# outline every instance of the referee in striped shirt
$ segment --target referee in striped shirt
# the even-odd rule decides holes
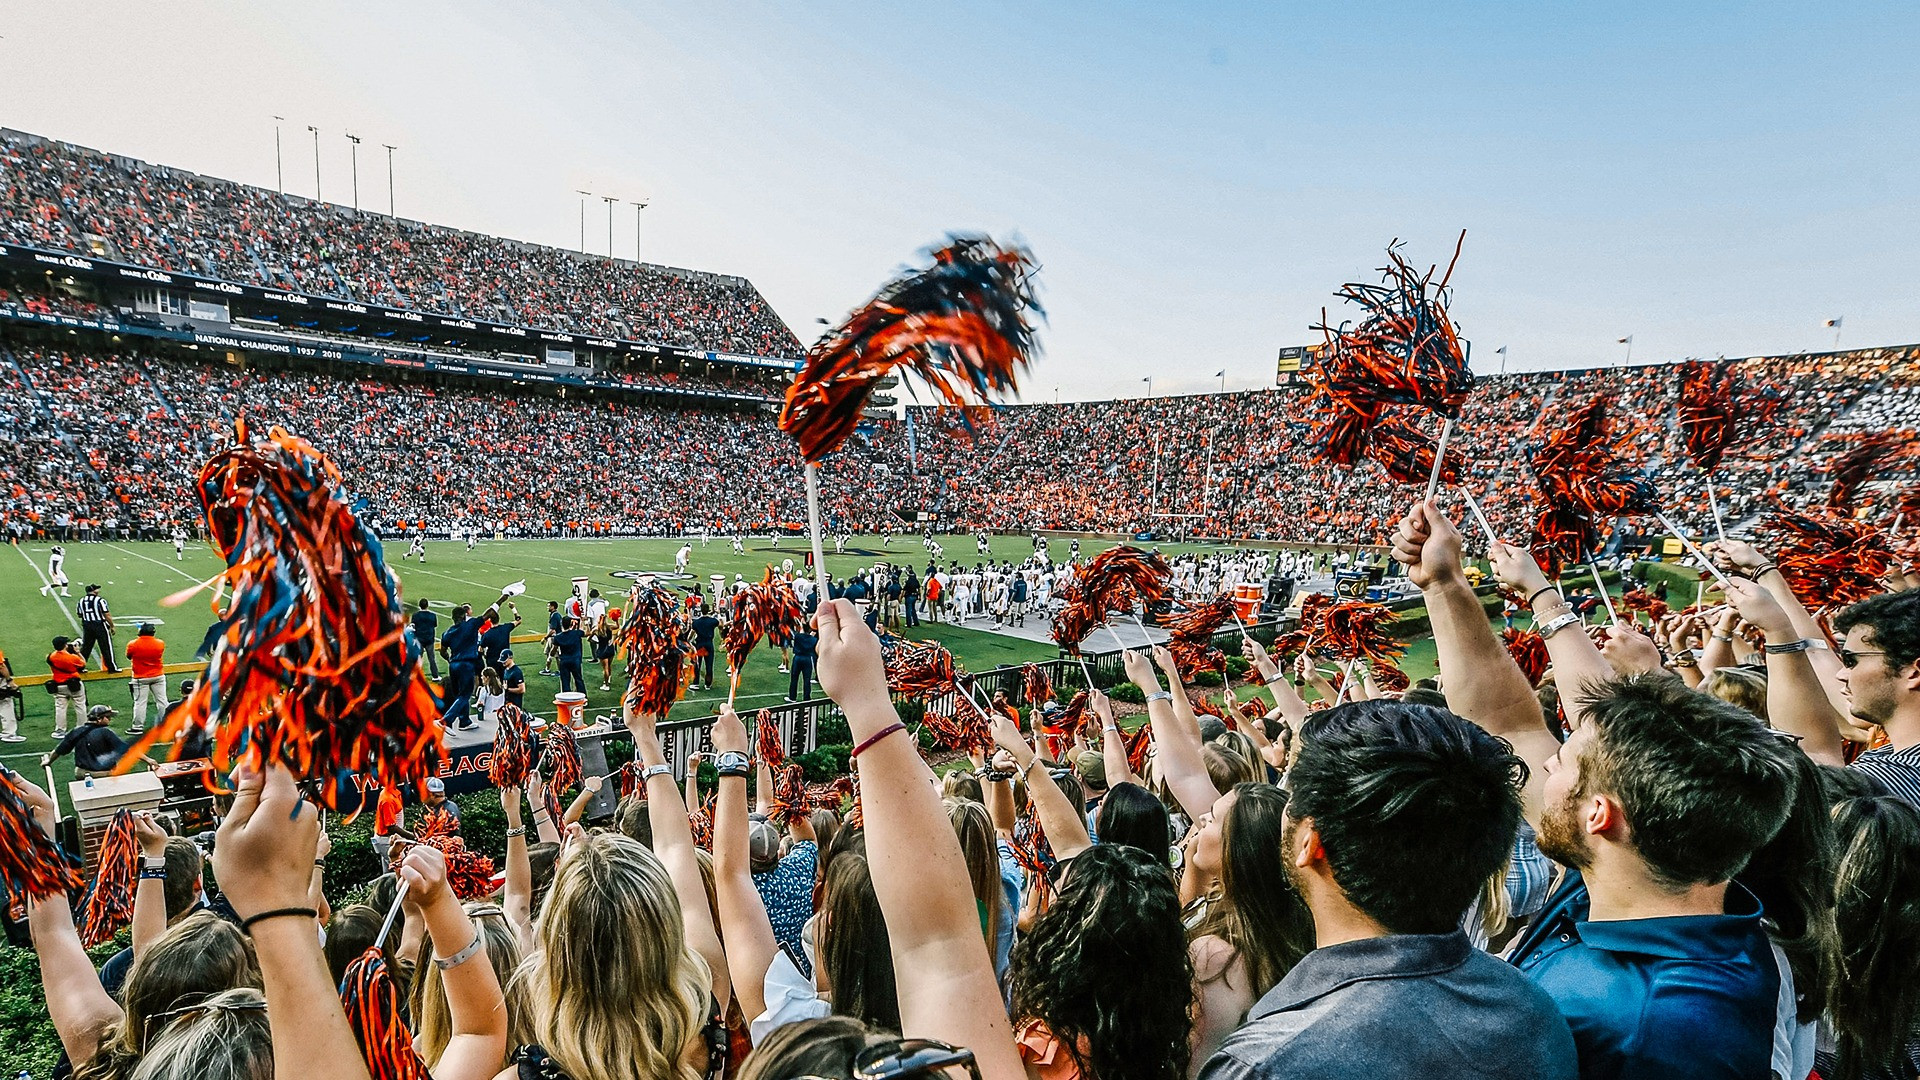
[[[85,587],[85,594],[76,607],[82,630],[81,657],[89,657],[96,644],[100,648],[102,665],[107,672],[119,672],[113,649],[111,615],[106,600],[99,595],[100,585],[91,583]]]

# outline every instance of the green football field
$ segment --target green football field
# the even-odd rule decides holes
[[[124,649],[141,621],[156,621],[169,664],[190,662],[211,621],[206,593],[178,607],[162,608],[159,599],[217,574],[224,564],[207,546],[191,543],[178,561],[170,543],[108,542],[64,545],[71,597],[42,595],[49,544],[30,542],[0,555],[0,648],[12,662],[16,676],[43,675],[54,635],[79,636],[75,607],[87,583],[99,583],[115,618],[117,662],[125,670]],[[495,599],[504,585],[525,578],[529,591],[515,600],[530,632],[544,631],[547,599],[564,600],[578,576],[617,602],[631,584],[620,573],[653,572],[671,575],[680,540],[484,540],[471,553],[459,541],[428,541],[425,563],[404,558],[405,541],[387,544],[386,557],[399,574],[408,606],[425,596],[446,627],[448,610],[461,602],[479,607]],[[704,584],[713,573],[757,579],[767,565],[804,564],[805,539],[788,537],[773,545],[764,534],[746,539],[746,554],[735,555],[727,538],[694,542],[686,579],[668,579],[675,585]],[[1057,655],[1051,644],[945,625],[924,625],[909,636],[936,637],[953,650],[962,665],[975,671]],[[52,698],[39,686],[23,687],[25,710],[18,729],[28,742],[0,745],[0,760],[39,781],[38,758],[52,748]],[[926,556],[918,537],[897,538],[889,549],[878,537],[854,537],[845,555],[827,554],[828,569],[839,579],[883,559],[924,568]],[[762,645],[747,661],[736,703],[743,711],[783,700],[789,677],[778,672],[779,653]],[[516,659],[528,673],[527,705],[533,711],[550,715],[558,678],[539,676],[543,653],[537,642],[515,646]],[[120,711],[116,724],[123,732],[132,721],[130,685],[121,677],[88,681],[88,705],[105,703]],[[708,715],[726,695],[723,655],[715,660],[721,688],[689,695],[672,712],[674,718]],[[601,692],[597,662],[586,662],[589,716],[617,708],[617,689]],[[1004,535],[991,540],[994,556],[1019,561],[1033,552],[1029,538]],[[937,537],[947,560],[976,561],[972,537]],[[1089,557],[1113,544],[1087,540],[1081,552]],[[193,672],[169,674],[170,697]],[[62,784],[72,777],[70,757],[55,766]],[[1161,551],[1206,550],[1203,546],[1163,545]],[[1065,557],[1065,543],[1055,541],[1055,558]]]

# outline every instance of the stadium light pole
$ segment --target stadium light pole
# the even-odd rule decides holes
[[[636,211],[635,223],[636,227],[636,234],[635,259],[636,263],[641,261],[640,249],[641,245],[641,212],[649,205],[647,200],[631,202]]]
[[[591,193],[581,189],[575,189],[577,194],[581,196],[579,203],[579,249],[584,255],[584,212],[585,200]]]
[[[358,212],[357,146],[361,143],[361,139],[357,136],[349,133],[344,135],[350,143],[350,151],[352,182],[352,206]]]
[[[279,193],[284,194],[284,179],[282,161],[281,123],[286,119],[276,114],[273,118],[275,123],[276,188]]]
[[[608,251],[609,259],[613,260],[614,205],[620,201],[617,197],[607,196],[601,196],[608,207]]]
[[[382,144],[387,152],[387,160],[389,179],[389,214],[390,218],[395,216],[394,205],[394,190],[393,151],[397,148],[390,144]]]
[[[322,201],[321,190],[321,181],[319,135],[319,130],[316,126],[308,125],[308,130],[313,134],[314,152],[314,166],[316,185],[316,193],[315,198],[316,202]]]

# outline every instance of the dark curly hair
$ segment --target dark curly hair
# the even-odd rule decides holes
[[[1192,974],[1175,883],[1164,863],[1129,845],[1098,844],[1074,858],[1055,901],[1015,946],[1011,960],[1013,1016],[1043,1021],[1088,1080],[1184,1080],[1190,1054]]]
[[[1833,620],[1834,633],[1844,635],[1857,624],[1872,629],[1874,645],[1886,652],[1885,660],[1890,670],[1900,669],[1920,658],[1920,591],[1910,590],[1878,595],[1857,603],[1839,612]]]

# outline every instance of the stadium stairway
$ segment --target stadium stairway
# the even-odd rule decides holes
[[[140,357],[139,365],[150,389],[171,420],[178,421],[182,418],[174,404],[165,394],[158,380],[154,375],[151,364],[151,359],[147,357]]]

